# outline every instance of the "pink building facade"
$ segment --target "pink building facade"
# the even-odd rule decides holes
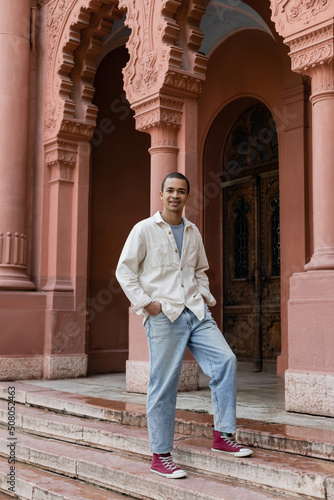
[[[1,0],[0,33],[1,84],[0,103],[2,125],[0,174],[0,379],[67,378],[126,370],[127,390],[145,392],[148,378],[148,356],[145,335],[140,318],[129,313],[129,305],[114,277],[115,267],[126,236],[135,223],[160,209],[159,191],[162,178],[171,171],[183,172],[191,182],[191,196],[185,215],[201,229],[210,265],[209,278],[218,305],[211,311],[242,363],[251,370],[274,369],[286,382],[286,410],[334,417],[334,65],[334,2],[330,0],[166,0],[16,0],[12,3]],[[185,359],[180,384],[181,391],[198,387],[198,368],[189,354]]]

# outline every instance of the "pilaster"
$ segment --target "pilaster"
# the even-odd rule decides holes
[[[48,220],[46,226],[48,230],[47,255],[48,255],[46,283],[43,288],[46,293],[46,315],[44,341],[44,378],[64,378],[84,376],[87,370],[87,357],[85,353],[86,331],[86,289],[85,264],[87,260],[87,249],[81,247],[79,237],[84,234],[81,225],[87,228],[88,222],[88,213],[82,213],[79,207],[88,205],[89,162],[90,154],[89,140],[93,132],[93,127],[77,120],[64,120],[61,124],[58,136],[45,144],[45,159],[46,179],[48,179]]]

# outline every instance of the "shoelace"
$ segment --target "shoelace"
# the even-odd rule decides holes
[[[171,455],[167,457],[159,457],[161,461],[166,468],[170,470],[176,469],[178,468],[174,463]]]
[[[226,442],[232,446],[232,447],[236,448],[240,448],[240,445],[239,445],[232,439],[226,436],[222,436],[220,437],[226,441],[224,442]]]

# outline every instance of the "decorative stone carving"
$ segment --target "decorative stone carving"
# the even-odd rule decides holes
[[[19,234],[18,232],[10,231],[4,232],[0,230],[0,266],[7,266],[25,269],[26,265],[26,234]]]
[[[63,119],[69,119],[78,118],[93,126],[95,125],[97,110],[92,101],[94,92],[93,83],[96,70],[95,59],[103,46],[102,38],[110,32],[114,18],[120,19],[124,13],[118,10],[116,0],[57,0],[48,4],[47,27],[46,113],[45,118],[45,132],[46,140],[56,136],[58,132]]]
[[[163,87],[164,91],[172,90],[177,90],[177,94],[180,95],[198,97],[201,93],[202,89],[203,81],[202,79],[191,76],[185,74],[169,71],[166,76]]]
[[[147,95],[155,93],[161,88],[165,74],[168,68],[169,56],[169,47],[175,42],[179,29],[174,18],[176,12],[181,3],[181,0],[176,0],[164,3],[164,13],[161,12],[161,3],[146,0],[142,2],[125,0],[120,0],[119,6],[127,9],[126,24],[131,29],[131,33],[127,46],[130,55],[130,59],[123,71],[125,88],[128,100],[132,103],[142,98]],[[167,34],[168,44],[164,42],[164,35]]]
[[[183,101],[181,100],[159,95],[151,99],[132,106],[136,114],[135,117],[136,119],[137,129],[143,131],[155,126],[162,122],[169,125],[179,127],[181,124]]]
[[[290,55],[292,62],[292,71],[307,73],[309,69],[314,67],[316,65],[328,63],[332,60],[334,53],[334,34],[333,25],[330,25],[290,41],[289,44],[291,50]]]
[[[78,145],[75,143],[67,141],[62,141],[58,139],[50,143],[46,144],[45,148],[46,160],[46,164],[51,170],[50,183],[55,182],[60,182],[73,183],[73,170],[77,161],[77,155]]]
[[[183,100],[162,95],[158,95],[150,99],[141,102],[132,106],[135,112],[136,126],[137,130],[150,132],[152,138],[151,147],[162,146],[176,146],[176,134],[181,125],[183,104]]]
[[[127,46],[130,56],[128,63],[123,71],[125,88],[128,100],[132,103],[136,102],[147,96],[173,89],[173,94],[179,96],[192,94],[197,97],[201,91],[201,82],[205,79],[206,63],[206,57],[198,53],[203,36],[199,29],[200,20],[205,11],[205,2],[201,0],[193,0],[186,2],[175,0],[167,2],[128,0],[120,0],[120,6],[127,9],[126,23],[131,29],[131,34]]]
[[[334,9],[334,3],[327,0],[271,0],[272,18],[276,25],[278,32],[285,37],[284,41],[291,49],[290,54],[293,71],[305,74],[311,77],[313,100],[315,95],[319,96],[319,93],[334,90],[333,73],[334,39],[334,27],[333,23]]]
[[[63,135],[67,135],[74,138],[84,140],[90,140],[93,134],[95,126],[91,124],[88,124],[73,120],[62,120],[60,127],[60,133]]]
[[[299,22],[306,26],[315,21],[319,13],[329,8],[330,0],[271,0],[272,19],[280,28],[279,33],[284,29],[284,20],[291,24]]]

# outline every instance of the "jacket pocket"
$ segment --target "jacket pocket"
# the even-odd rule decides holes
[[[190,267],[196,267],[197,258],[198,252],[198,246],[193,244],[190,244],[188,247],[187,251],[186,260],[186,264]]]
[[[171,251],[169,243],[165,243],[161,244],[150,244],[148,247],[149,253],[148,257],[150,263],[152,267],[167,267],[172,265],[172,258]]]

